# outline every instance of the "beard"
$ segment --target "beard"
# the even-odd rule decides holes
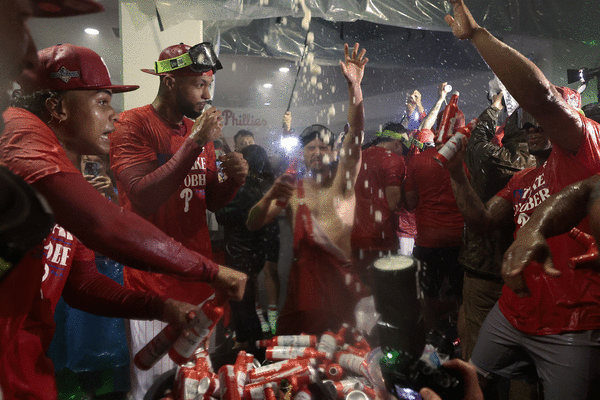
[[[185,116],[193,120],[197,119],[201,115],[203,110],[197,111],[195,105],[186,99],[178,89],[176,96],[176,100],[177,106],[180,112]]]
[[[529,149],[529,153],[534,156],[539,157],[546,159],[549,157],[552,150],[552,149],[551,145],[549,148],[532,150],[533,149]]]

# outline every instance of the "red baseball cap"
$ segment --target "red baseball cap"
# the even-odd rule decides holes
[[[88,48],[67,44],[61,44],[38,51],[39,68],[34,71],[30,70],[24,71],[20,82],[23,92],[30,93],[40,90],[62,91],[67,90],[89,90],[108,89],[115,93],[128,92],[139,88],[139,85],[112,85],[109,72],[103,59],[96,53]]]
[[[203,57],[205,64],[200,67],[200,71],[196,65],[190,65],[183,67],[177,65],[173,65],[173,69],[168,72],[159,72],[155,69],[141,69],[142,72],[158,76],[169,74],[175,76],[212,75],[217,69],[221,69],[222,67],[212,47],[209,43],[205,42],[193,47],[196,48],[200,46],[204,46],[208,52],[206,53],[207,57]],[[170,46],[166,48],[160,53],[157,65],[160,61],[175,59],[188,53],[192,47],[181,42],[180,44]],[[178,60],[171,60],[177,64]]]
[[[36,17],[65,17],[100,12],[105,10],[103,6],[94,0],[32,0],[33,10],[33,15]]]

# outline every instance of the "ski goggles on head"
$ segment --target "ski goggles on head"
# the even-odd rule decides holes
[[[175,57],[155,62],[154,72],[157,74],[162,74],[188,67],[194,72],[198,73],[202,73],[210,71],[215,72],[223,68],[217,56],[211,43],[207,42],[203,42],[192,47],[185,53]]]
[[[405,133],[400,133],[390,130],[384,130],[380,132],[376,132],[375,135],[379,137],[385,137],[398,140],[401,140],[408,137],[409,136]]]

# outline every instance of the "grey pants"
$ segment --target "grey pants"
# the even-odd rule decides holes
[[[552,335],[534,336],[523,333],[514,328],[503,315],[496,304],[487,317],[481,329],[471,360],[481,375],[489,377],[493,374],[510,379],[530,379],[537,374],[543,386],[545,400],[577,400],[600,399],[600,330],[590,330]]]

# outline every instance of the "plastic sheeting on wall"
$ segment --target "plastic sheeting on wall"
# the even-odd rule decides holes
[[[483,1],[467,0],[467,4],[478,22],[492,32],[500,35],[505,34],[535,36],[550,39],[564,39],[588,42],[600,40],[600,2],[593,0],[568,1],[560,0],[493,0]],[[449,31],[443,17],[452,10],[450,4],[443,0],[306,0],[306,4],[311,11],[312,16],[338,22],[362,20],[404,28],[444,31]],[[197,19],[205,21],[220,21],[230,25],[232,21],[243,21],[279,17],[303,17],[303,12],[294,0],[157,0],[157,8],[166,26],[182,19]]]

